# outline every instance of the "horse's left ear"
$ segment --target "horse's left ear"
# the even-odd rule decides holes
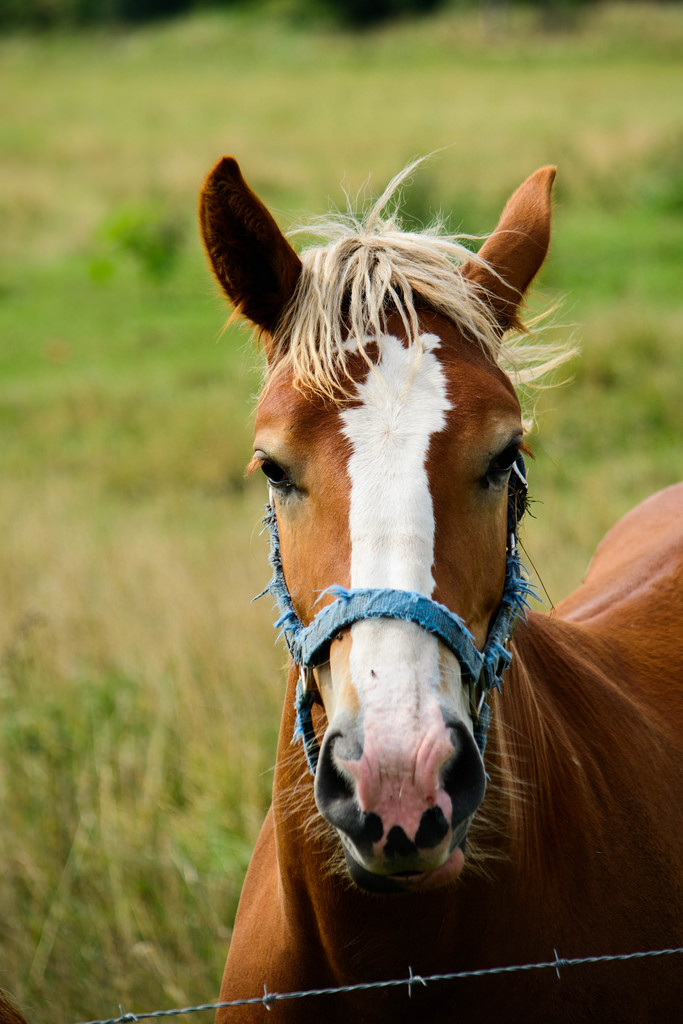
[[[479,251],[479,256],[486,261],[486,267],[473,260],[465,264],[460,272],[481,287],[483,296],[492,308],[495,319],[502,331],[516,325],[519,306],[526,291],[544,261],[549,246],[551,222],[551,197],[556,168],[549,166],[538,170],[521,185],[508,201],[498,225]]]
[[[200,195],[199,216],[201,234],[216,278],[237,311],[268,332],[272,332],[293,292],[301,270],[301,261],[281,232],[270,213],[246,183],[234,158],[225,156],[208,175]]]

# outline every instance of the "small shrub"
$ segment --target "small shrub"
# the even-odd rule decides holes
[[[173,214],[150,206],[126,206],[120,208],[108,217],[101,229],[100,234],[110,253],[104,256],[98,255],[91,263],[91,272],[94,278],[103,280],[114,272],[116,257],[129,257],[148,280],[159,282],[169,277],[176,268],[184,243],[185,233],[179,218]]]

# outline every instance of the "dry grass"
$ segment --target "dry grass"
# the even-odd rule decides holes
[[[230,528],[225,527],[225,502],[149,501],[136,508],[111,506],[93,518],[94,495],[86,489],[53,482],[33,491],[35,504],[27,509],[23,492],[15,486],[4,490],[1,512],[7,543],[0,578],[2,632],[0,636],[3,764],[0,799],[15,814],[2,833],[0,890],[4,916],[3,969],[7,985],[23,977],[23,995],[50,991],[51,1014],[36,1006],[34,1020],[98,1016],[108,1004],[96,1005],[98,991],[107,991],[113,977],[122,1001],[139,1006],[146,1001],[185,1002],[215,988],[246,861],[267,801],[282,689],[281,656],[269,634],[271,608],[250,606],[246,596],[258,592],[267,578],[264,543],[253,526],[254,501],[231,501]],[[235,644],[235,637],[256,637],[262,642]]]

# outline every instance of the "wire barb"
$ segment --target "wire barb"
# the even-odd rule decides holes
[[[423,977],[419,975],[414,975],[413,971],[411,966],[409,966],[409,977],[407,982],[408,990],[408,997],[411,998],[412,996],[412,987],[413,983],[417,982],[421,984],[425,987],[427,987],[427,983]]]
[[[561,980],[560,967],[568,966],[568,961],[559,957],[556,949],[554,947],[553,951],[555,956],[555,967],[558,980]]]

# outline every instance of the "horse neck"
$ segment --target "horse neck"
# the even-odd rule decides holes
[[[567,857],[575,864],[599,849],[609,849],[618,827],[615,822],[631,815],[646,829],[653,798],[650,773],[641,771],[643,765],[653,765],[666,745],[660,726],[651,714],[646,693],[629,689],[626,680],[633,672],[619,643],[592,627],[530,612],[515,634],[513,663],[504,681],[502,692],[494,696],[487,759],[491,784],[482,809],[497,819],[496,833],[503,829],[506,854],[522,875],[532,871],[548,878],[548,864],[560,875],[567,869]],[[631,746],[629,757],[624,759],[622,737],[628,735]]]

